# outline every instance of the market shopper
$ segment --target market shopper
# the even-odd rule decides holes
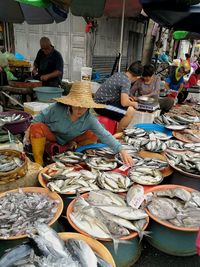
[[[120,72],[116,73],[106,80],[100,87],[97,91],[94,98],[97,103],[106,104],[107,106],[103,109],[94,109],[100,115],[102,115],[119,122],[118,125],[117,132],[120,132],[129,125],[134,115],[135,107],[137,110],[137,102],[136,102],[129,98],[130,89],[131,87],[131,83],[138,79],[138,78],[142,73],[143,69],[142,65],[140,61],[135,61],[137,62],[132,63],[126,72]]]
[[[38,52],[35,60],[33,69],[32,74],[35,79],[38,79],[42,81],[43,86],[47,86],[58,87],[60,84],[62,79],[63,71],[63,65],[64,65],[62,56],[61,55],[52,45],[50,39],[46,37],[42,37],[40,40],[40,45],[41,49]]]
[[[79,146],[84,140],[84,144],[93,143],[97,141],[97,137],[104,143],[110,146],[116,153],[120,153],[125,164],[133,165],[132,157],[124,150],[122,150],[121,144],[107,131],[89,110],[91,108],[104,108],[105,105],[95,103],[92,98],[91,87],[90,83],[82,82],[75,82],[72,87],[68,95],[60,98],[56,98],[57,103],[55,103],[48,108],[44,110],[34,117],[30,126],[25,135],[25,138],[30,141],[35,162],[43,165],[43,158],[46,142],[56,142],[62,145],[64,145],[70,141],[77,142]]]
[[[172,92],[170,94],[171,97],[175,98],[175,102],[176,101],[179,93],[183,90],[184,86],[184,75],[188,74],[190,71],[190,64],[187,62],[189,61],[183,61],[180,66],[173,68],[169,76],[167,77],[165,85],[166,86],[165,89],[168,90],[172,90]]]
[[[151,65],[145,65],[144,68],[142,75],[133,85],[131,88],[130,92],[130,96],[134,98],[135,101],[137,101],[137,97],[145,95],[146,96],[151,96],[157,99],[158,102],[160,106],[161,112],[162,113],[168,112],[174,104],[174,102],[173,98],[169,97],[167,97],[159,98],[161,80],[159,76],[155,75],[155,70],[154,66],[150,64]]]
[[[189,82],[184,83],[183,88],[180,93],[179,93],[177,97],[178,101],[179,104],[183,103],[186,99],[187,98],[189,93],[188,92],[187,88],[191,88],[193,86],[197,85],[197,84],[200,79],[200,68],[197,68],[194,73],[192,73],[188,81]]]

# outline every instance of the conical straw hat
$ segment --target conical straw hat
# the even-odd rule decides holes
[[[92,97],[91,85],[89,82],[83,81],[76,81],[78,82],[74,82],[71,88],[70,93],[66,96],[65,96],[58,98],[53,98],[58,102],[67,105],[78,107],[87,108],[105,108],[105,105],[103,104],[99,104],[95,103]]]

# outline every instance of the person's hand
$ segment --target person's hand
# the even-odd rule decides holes
[[[49,75],[47,73],[46,75],[42,75],[40,78],[41,81],[45,81],[49,80]]]
[[[123,162],[128,165],[132,167],[134,164],[133,158],[130,156],[126,150],[122,150],[120,151],[120,155],[121,157]]]
[[[136,109],[138,109],[138,102],[133,102],[132,106]]]
[[[26,145],[30,145],[30,127],[26,130],[23,140],[23,144]]]
[[[32,72],[32,76],[36,76],[38,73],[37,69],[35,68],[33,68]]]

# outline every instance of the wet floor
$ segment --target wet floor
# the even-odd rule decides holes
[[[200,256],[194,255],[195,256],[182,257],[174,256],[166,254],[156,249],[150,245],[147,241],[143,240],[143,248],[142,253],[139,259],[132,267],[200,267]]]

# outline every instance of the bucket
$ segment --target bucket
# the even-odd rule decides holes
[[[11,122],[5,124],[3,127],[8,130],[13,134],[19,134],[24,133],[27,129],[29,127],[32,116],[29,114],[23,111],[19,111],[13,110],[14,111],[2,112],[1,111],[0,116],[12,116],[14,114],[18,115],[19,114],[23,116],[24,118],[24,119]]]
[[[47,102],[53,99],[54,98],[61,97],[64,90],[64,89],[57,87],[37,87],[33,89],[36,93],[36,96],[39,101],[42,101]]]
[[[81,70],[81,81],[91,81],[92,72],[92,68],[88,67],[82,67]]]
[[[99,255],[100,257],[106,261],[113,267],[115,267],[116,266],[113,258],[109,251],[98,241],[96,240],[81,234],[77,233],[72,233],[68,232],[66,233],[62,232],[64,233],[58,233],[60,237],[61,238],[65,241],[70,238],[82,240],[86,242],[92,249],[95,253]]]
[[[148,242],[154,247],[161,251],[170,255],[179,256],[191,256],[197,254],[196,247],[196,239],[199,228],[194,228],[178,227],[171,224],[165,221],[160,220],[149,212],[146,207],[146,211],[151,219],[148,227],[148,231],[152,231],[151,238],[147,238]],[[190,192],[194,191],[194,189],[178,185],[159,185],[152,188],[145,193],[160,191],[161,190],[173,189],[178,187],[186,190]]]
[[[117,254],[116,252],[115,254],[113,240],[109,239],[98,238],[98,242],[99,241],[108,249],[112,256],[115,262],[116,266],[117,267],[131,267],[139,258],[141,254],[141,244],[139,241],[138,233],[137,233],[133,231],[127,236],[121,237],[120,240],[126,240],[129,242],[119,242]],[[90,235],[80,229],[71,221],[70,216],[71,212],[73,211],[73,207],[76,200],[75,198],[69,205],[67,209],[67,219],[70,225],[78,232],[88,237],[92,237]],[[147,221],[143,229],[144,231],[147,227],[149,222],[149,217],[147,217]],[[85,198],[89,197],[88,196],[88,193],[86,193],[81,196]]]

